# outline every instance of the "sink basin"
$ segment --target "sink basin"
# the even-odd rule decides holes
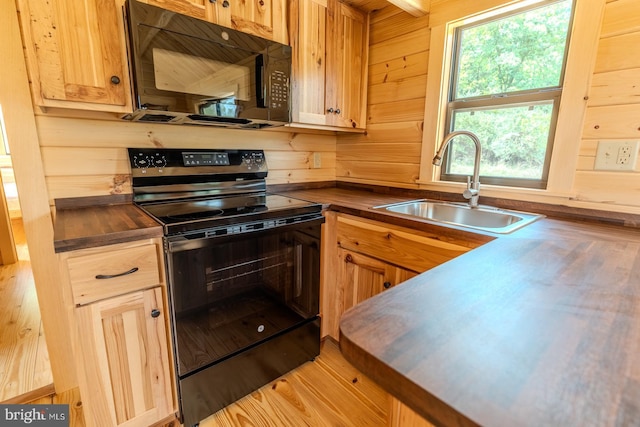
[[[382,210],[411,217],[450,224],[497,233],[508,234],[545,216],[534,214],[500,209],[487,206],[472,208],[465,204],[439,201],[423,200],[416,200],[388,205],[373,207],[377,210]]]

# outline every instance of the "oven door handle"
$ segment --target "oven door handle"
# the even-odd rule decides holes
[[[246,238],[252,235],[260,235],[276,231],[280,232],[308,226],[319,225],[324,223],[324,217],[320,216],[303,220],[298,222],[268,228],[218,236],[202,237],[190,239],[184,236],[175,236],[167,237],[165,243],[165,250],[169,253],[173,253],[209,247],[220,244],[223,239],[225,240],[241,238]]]

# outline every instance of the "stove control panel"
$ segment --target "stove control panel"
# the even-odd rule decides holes
[[[228,153],[220,152],[184,152],[183,155],[184,166],[226,166],[230,165]]]
[[[227,176],[247,174],[257,174],[263,177],[267,175],[267,165],[264,150],[199,149],[147,149],[129,148],[128,150],[133,177],[168,176],[186,176],[223,174]]]

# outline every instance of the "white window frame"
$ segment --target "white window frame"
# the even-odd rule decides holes
[[[521,199],[540,200],[538,196],[570,198],[576,196],[572,193],[591,78],[595,64],[600,28],[607,0],[576,0],[565,69],[565,78],[560,105],[546,189],[536,189],[490,185],[482,185],[480,194],[498,197],[511,196],[515,193],[519,194]],[[431,10],[432,23],[428,72],[419,185],[423,188],[448,192],[461,192],[465,184],[440,180],[440,167],[432,166],[432,160],[446,132],[445,128],[449,89],[454,32],[457,27],[486,19],[492,15],[498,15],[542,2],[544,0],[523,0],[519,1],[489,0],[472,4],[464,0],[445,1],[446,11]],[[465,16],[451,16],[459,11]]]

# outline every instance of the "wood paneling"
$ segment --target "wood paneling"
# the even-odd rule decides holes
[[[593,46],[597,52],[595,67],[587,93],[587,105],[581,133],[581,141],[573,174],[565,173],[564,181],[572,179],[572,191],[574,195],[568,203],[587,203],[592,207],[614,210],[629,210],[640,206],[637,183],[640,177],[639,171],[622,173],[594,170],[596,149],[599,140],[634,139],[640,138],[640,56],[630,52],[640,52],[637,45],[640,41],[640,3],[630,0],[617,0],[606,3],[603,15],[599,42]],[[576,98],[582,94],[575,93]],[[594,7],[589,3],[588,8]],[[570,74],[566,77],[572,79]]]
[[[424,27],[410,33],[401,35],[401,36],[386,40],[370,46],[369,64],[376,64],[398,58],[421,52],[427,50],[429,45],[429,28]],[[416,19],[406,13],[405,19],[413,20]],[[399,25],[396,18],[393,25]],[[383,25],[383,22],[378,25]]]
[[[113,121],[49,117],[40,114],[37,119],[44,168],[50,204],[57,198],[93,196],[131,193],[130,167],[126,147],[201,148],[221,148],[264,149],[269,169],[268,184],[326,181],[335,181],[336,149],[336,137],[330,134],[312,134],[306,133],[221,129],[202,127],[159,125]],[[315,155],[319,155],[320,167],[315,169]]]
[[[621,205],[636,206],[640,205],[640,173],[612,172],[605,172],[588,170],[586,171],[576,171],[575,186],[578,192],[577,197],[582,200],[606,204],[613,208],[617,205]]]
[[[384,83],[388,81],[401,81],[406,78],[426,75],[428,66],[428,51],[424,51],[411,55],[401,57],[369,66],[369,84],[374,85]]]
[[[600,40],[595,71],[597,73],[616,70],[621,70],[640,67],[640,55],[629,54],[632,52],[637,52],[640,45],[640,32],[625,34],[618,36],[603,38]]]
[[[428,28],[428,16],[420,18],[408,18],[406,13],[395,7],[389,6],[382,10],[373,14],[371,21],[372,24],[370,30],[370,45],[376,45],[388,40],[392,39]]]
[[[411,77],[398,80],[388,80],[378,84],[369,85],[369,103],[373,105],[385,103],[390,99],[397,101],[405,101],[413,99],[418,99],[423,100],[426,87],[426,80],[422,74],[421,76]]]
[[[617,0],[608,2],[605,12],[605,16],[601,31],[601,37],[608,37],[631,32],[640,32],[640,4],[635,0]]]
[[[400,122],[373,124],[368,125],[366,134],[361,135],[340,136],[340,147],[345,143],[391,143],[408,142],[421,143],[422,131],[422,121],[410,121],[408,122]]]
[[[583,134],[583,138],[606,139],[617,139],[640,138],[640,103],[636,104],[627,104],[597,107],[588,108],[584,124]]]
[[[428,16],[416,18],[392,5],[370,15],[370,53],[367,123],[367,132],[363,135],[339,135],[336,176],[340,179],[358,182],[373,182],[384,185],[399,186],[415,185],[419,172],[428,54],[429,39]]]
[[[410,99],[412,100],[387,102],[381,104],[369,105],[368,114],[368,122],[373,124],[380,123],[415,121],[417,121],[424,116],[424,108],[425,102],[424,98]]]
[[[575,48],[574,63],[569,70],[565,108],[565,118],[554,154],[555,162],[549,190],[557,193],[556,203],[603,209],[624,210],[640,205],[633,183],[640,177],[639,171],[623,174],[593,170],[596,142],[605,139],[640,139],[640,54],[634,54],[640,45],[640,2],[632,0],[618,0],[598,3],[598,8],[588,1],[580,0],[577,27],[588,20],[602,20],[602,30],[592,36],[598,43],[587,43],[583,32],[575,31],[585,42]],[[336,177],[343,181],[409,188],[417,186],[414,170],[422,164],[414,151],[417,144],[423,144],[422,128],[425,124],[425,89],[430,55],[429,44],[432,36],[430,28],[441,26],[446,22],[516,2],[508,0],[484,0],[473,2],[458,0],[431,0],[430,16],[416,19],[392,5],[371,13],[368,112],[367,132],[363,135],[339,135],[338,140]],[[617,186],[611,197],[606,197],[602,182]],[[588,69],[595,54],[595,73],[577,76],[582,70]],[[432,92],[429,103],[440,96]],[[590,145],[589,154],[584,151],[585,143]],[[504,197],[513,197],[513,193],[505,193]],[[580,134],[580,141],[575,140],[575,134]],[[492,190],[497,195],[501,190]]]
[[[380,183],[386,183],[393,186],[393,183],[412,183],[417,181],[419,174],[419,165],[407,163],[373,162],[365,161],[343,161],[341,160],[337,167],[336,174],[341,177],[350,178],[357,178],[376,181]]]
[[[33,109],[15,3],[10,0],[2,0],[0,10],[0,54],[3,72],[0,81],[0,103],[3,108],[5,130],[11,151],[16,181],[20,193],[26,197],[21,197],[21,207],[24,226],[31,259],[31,265],[39,301],[48,303],[40,306],[43,323],[47,329],[46,338],[56,390],[64,391],[77,386],[74,363],[69,356],[71,342],[68,335],[69,321],[66,313],[59,308],[64,306],[64,301],[58,290],[59,276],[53,244],[53,230],[50,206],[47,202],[47,191],[40,151],[37,129],[33,114]]]
[[[368,160],[378,162],[393,162],[398,163],[402,162],[419,163],[420,159],[421,147],[421,143],[406,143],[402,142],[386,143],[377,142],[373,143],[369,143],[357,142],[359,143],[348,144],[340,143],[341,161],[360,161],[361,157],[361,153],[364,149],[368,154]]]
[[[626,70],[606,72],[594,74],[589,95],[588,107],[610,105],[626,105],[640,102],[640,67]]]

